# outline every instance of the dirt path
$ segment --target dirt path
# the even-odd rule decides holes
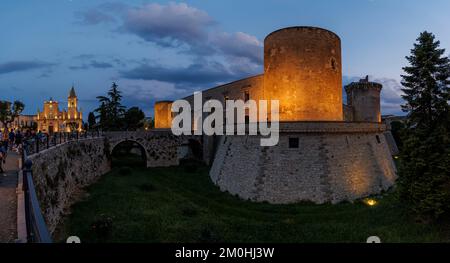
[[[0,243],[10,242],[14,242],[17,237],[17,198],[16,191],[17,183],[18,165],[18,161],[19,155],[14,152],[9,152],[7,157],[6,162],[3,166],[5,173],[0,175]]]

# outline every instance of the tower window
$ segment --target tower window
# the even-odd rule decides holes
[[[295,138],[289,138],[289,148],[299,148],[299,138],[297,137],[293,137]]]
[[[379,145],[381,142],[379,135],[376,135],[376,139]]]
[[[250,96],[249,91],[245,91],[244,96],[244,101],[246,102],[250,100]]]
[[[224,98],[224,106],[223,106],[226,111],[226,101],[229,100],[229,96],[225,95],[224,96],[223,100]]]
[[[335,58],[332,58],[330,62],[331,69],[335,71],[337,70],[337,63]]]

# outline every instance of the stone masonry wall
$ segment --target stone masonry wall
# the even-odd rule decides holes
[[[279,145],[272,147],[259,147],[260,136],[223,136],[210,173],[211,178],[221,189],[237,195],[244,199],[256,201],[267,201],[271,203],[292,203],[302,201],[312,201],[316,203],[332,202],[336,203],[346,200],[353,200],[375,194],[388,189],[393,185],[396,179],[396,170],[385,137],[381,131],[371,132],[288,132],[281,133]],[[289,138],[299,138],[299,148],[289,148]]]
[[[105,135],[110,145],[109,149],[110,153],[119,143],[126,141],[134,141],[140,144],[145,149],[147,162],[147,167],[162,167],[175,166],[179,164],[179,159],[178,152],[180,147],[184,145],[187,147],[188,141],[190,139],[201,141],[201,136],[176,136],[172,134],[170,130],[162,130],[135,132],[107,132]]]
[[[201,137],[189,136],[174,136],[168,131],[161,131],[147,132],[110,132],[104,134],[105,138],[87,139],[69,142],[40,152],[28,157],[32,162],[33,177],[40,205],[49,230],[53,232],[67,210],[74,203],[77,192],[96,181],[100,176],[110,171],[110,158],[113,148],[122,142],[129,140],[137,142],[144,147],[147,159],[147,167],[157,167],[174,166],[179,164],[178,149],[184,145],[186,146],[189,139],[201,140]]]
[[[33,177],[37,194],[43,214],[50,232],[52,233],[62,218],[66,211],[74,201],[74,197],[80,189],[92,183],[98,178],[110,170],[110,162],[108,158],[108,154],[105,154],[105,142],[103,138],[96,138],[70,142],[48,149],[28,157],[32,162]]]

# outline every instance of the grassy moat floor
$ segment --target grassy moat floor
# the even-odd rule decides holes
[[[449,242],[449,236],[442,226],[416,223],[412,218],[407,216],[404,210],[392,194],[380,199],[376,206],[370,207],[360,202],[331,205],[298,204],[292,205],[272,205],[265,203],[254,203],[241,200],[227,193],[223,193],[209,180],[207,167],[202,167],[194,172],[187,172],[184,167],[161,168],[138,168],[118,167],[102,177],[97,183],[86,189],[88,193],[84,199],[73,206],[71,215],[66,220],[63,232],[65,236],[76,235],[84,242],[270,242],[284,243],[291,242],[365,242],[367,237],[375,235],[380,237],[383,242]]]

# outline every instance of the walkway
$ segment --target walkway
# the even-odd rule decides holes
[[[17,238],[17,231],[16,227],[17,223],[17,200],[16,189],[17,185],[18,163],[19,155],[14,152],[9,152],[6,162],[3,166],[6,174],[0,174],[0,243],[10,242],[14,242]]]

